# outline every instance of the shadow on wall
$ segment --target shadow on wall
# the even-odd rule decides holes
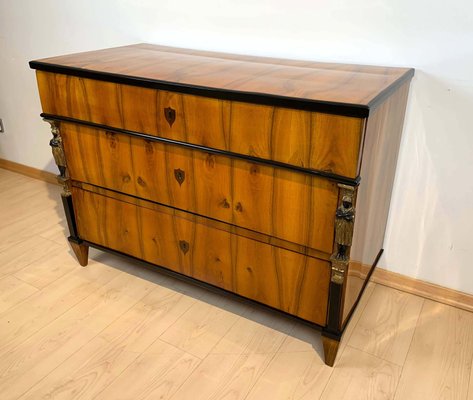
[[[44,168],[42,169],[45,171],[53,171],[54,174],[58,174],[59,173],[56,165],[53,158],[52,159],[52,155],[51,158]],[[52,134],[51,137],[52,139]],[[46,144],[48,144],[47,142]]]
[[[465,86],[465,82],[454,82],[441,79],[418,70],[412,85],[401,148],[385,243],[386,254],[382,264],[388,266],[390,270],[462,291],[473,293],[473,275],[468,267],[469,255],[473,250],[473,242],[469,237],[469,226],[473,220],[473,181],[470,177],[473,173],[473,139],[467,116],[473,111],[473,85]]]

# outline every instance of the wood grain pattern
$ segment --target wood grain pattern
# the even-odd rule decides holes
[[[204,297],[193,304],[181,317],[160,336],[161,340],[201,359],[205,358],[212,349],[231,327],[235,324],[239,317],[247,309],[244,305],[232,302],[221,296],[210,293],[206,293]]]
[[[358,185],[362,177],[359,196],[355,193],[357,214],[351,262],[372,263],[382,247],[409,84],[413,69],[326,64],[268,59],[141,45],[134,45],[35,61],[30,64],[36,71],[44,116],[60,122],[80,237],[90,242],[167,268],[329,328],[333,339],[341,336],[347,318],[358,299],[366,277],[348,273],[348,278],[340,277],[342,287],[334,279],[329,302],[330,255],[334,248],[334,215],[341,198],[339,187],[330,180]],[[326,340],[326,361],[333,362],[338,348],[338,341]],[[181,343],[175,344],[201,358],[207,353]],[[86,262],[85,252],[73,245],[83,266]],[[265,358],[255,362],[264,369],[270,360]],[[333,319],[326,320],[328,302]],[[258,368],[252,364],[243,368]]]
[[[363,147],[363,159],[360,173],[362,181],[357,192],[356,208],[357,216],[350,256],[352,263],[359,263],[372,266],[378,253],[383,246],[396,167],[409,89],[409,81],[402,86],[369,117],[366,128],[365,141]],[[351,288],[352,292],[344,295],[345,303],[343,307],[343,321],[345,321],[355,302],[367,275],[356,277],[348,273],[348,280],[356,281],[352,283],[347,282],[344,288],[345,292]]]
[[[30,301],[21,303],[4,313],[0,317],[0,354],[4,354],[20,344],[33,334],[49,324],[62,314],[118,275],[118,271],[106,266],[94,264],[94,267],[84,272],[76,271],[57,280],[48,286],[48,291],[39,291],[31,296]]]
[[[9,209],[10,213],[4,216],[0,227],[0,231],[4,228],[13,223],[23,220],[31,218],[30,223],[34,226],[33,220],[37,220],[48,213],[52,221],[50,222],[57,222],[58,220],[54,213],[48,212],[43,208],[45,204],[48,204],[52,209],[56,203],[53,198],[40,199],[38,195],[41,191],[41,185],[32,185],[30,181],[21,185],[21,178],[15,186],[16,186],[14,190],[8,191],[8,195],[6,195],[1,205]],[[6,237],[2,237],[0,244],[0,250],[6,249],[13,243]],[[29,201],[27,202],[19,202],[18,198],[23,197]]]
[[[87,266],[88,262],[88,254],[89,248],[87,245],[78,243],[70,242],[71,249],[72,249],[78,261],[81,266]]]
[[[174,396],[175,400],[191,398],[200,399],[221,399],[230,398],[243,400],[258,380],[262,373],[266,369],[292,327],[292,323],[272,317],[268,312],[251,310],[236,322],[226,333],[218,344],[211,351]]]
[[[241,316],[231,328],[226,333],[211,351],[211,354],[238,354],[265,353],[270,354],[274,353],[280,349],[288,334],[292,334],[294,327],[294,322],[291,320],[274,316],[270,311],[249,307],[243,311]]]
[[[328,366],[333,367],[338,351],[340,342],[337,340],[331,339],[327,337],[322,336],[322,339],[324,351],[324,356],[325,362]]]
[[[6,251],[11,247],[16,245],[35,236],[40,236],[59,224],[61,220],[57,215],[53,208],[44,209],[44,205],[38,204],[38,206],[33,208],[33,213],[27,212],[26,215],[21,214],[16,219],[16,221],[10,224],[0,226],[0,251]],[[59,186],[56,186],[56,191],[52,192],[59,196]],[[47,198],[44,203],[47,203]]]
[[[291,242],[286,241],[275,237],[227,223],[201,216],[197,214],[191,214],[187,212],[138,198],[92,185],[74,181],[72,181],[73,186],[95,193],[119,200],[123,202],[158,211],[173,215],[193,222],[205,224],[210,227],[260,242],[313,257],[329,261],[331,254]]]
[[[137,44],[127,46],[42,59],[41,63],[66,66],[86,70],[125,75],[140,79],[164,81],[211,88],[223,88],[231,91],[260,93],[268,95],[307,99],[313,101],[325,101],[363,105],[370,105],[380,93],[412,71],[406,68],[394,68],[275,59],[198,51],[146,44]]]
[[[1,355],[0,372],[2,378],[0,382],[0,389],[5,400],[14,400],[24,393],[42,378],[38,376],[37,371],[50,372],[56,367],[56,363],[65,361],[73,354],[148,293],[153,285],[151,282],[127,275],[121,274],[58,318],[52,323],[28,338],[14,349]],[[76,317],[81,314],[83,318]]]
[[[469,383],[467,400],[472,400],[473,398],[473,384],[471,384],[473,381],[473,368],[471,368],[470,375]]]
[[[146,350],[110,385],[94,399],[99,400],[107,400],[111,399],[120,400],[138,399],[147,400],[161,399],[166,400],[173,398],[176,392],[198,365],[199,359],[172,346],[160,340],[158,340]]]
[[[395,400],[424,399],[438,399],[442,398],[457,399],[465,399],[467,395],[467,389],[471,371],[473,352],[473,314],[434,302],[426,300],[419,319],[410,350],[405,363],[396,396]]]
[[[10,274],[13,274],[27,266],[35,261],[40,259],[46,255],[51,254],[61,248],[61,246],[46,239],[39,237],[31,237],[0,252],[0,263],[1,267],[0,272],[0,277]],[[35,251],[31,252],[25,251],[33,248]]]
[[[72,179],[129,194],[239,226],[328,253],[331,253],[334,228],[334,215],[337,205],[338,189],[336,184],[327,180],[290,171],[188,149],[177,146],[148,141],[122,134],[117,134],[71,124],[61,124],[61,132],[70,175]],[[183,171],[185,175],[184,182],[179,182],[175,177],[175,170]]]
[[[353,347],[371,354],[390,362],[401,366],[403,365],[409,349],[417,322],[420,313],[423,305],[423,299],[379,285],[377,285],[371,297],[370,301],[365,308],[363,314],[351,336],[348,344]],[[400,321],[404,322],[401,330],[397,330],[401,327]]]
[[[342,338],[339,349],[339,351],[341,354],[349,341],[359,321],[363,314],[364,310],[369,303],[373,292],[374,292],[376,285],[370,281],[367,285],[357,306],[347,325],[344,330]]]
[[[131,87],[124,85],[38,71],[37,76],[43,112],[54,115],[69,117],[122,129],[130,130],[246,155],[273,160],[305,168],[319,170],[353,178],[358,174],[364,120],[359,118],[302,111],[276,107],[221,100],[151,89]],[[168,106],[176,111],[176,118],[171,126],[166,119],[164,111]]]
[[[384,400],[393,399],[401,372],[401,367],[347,346],[337,363],[338,368],[334,370],[328,383],[320,399],[323,400],[349,400],[353,399]]]
[[[37,289],[33,286],[29,284],[18,279],[11,275],[8,275],[0,279],[0,314],[7,310],[11,308],[22,301],[37,292]]]
[[[325,324],[330,267],[327,262],[261,243],[182,218],[174,216],[171,209],[166,213],[134,205],[73,187],[73,197],[77,215],[78,230],[81,238],[126,253],[253,299],[321,325]],[[182,247],[182,243],[187,243],[187,249]]]
[[[261,400],[269,398],[273,400],[300,400],[319,399],[329,379],[332,369],[324,364],[320,357],[312,352],[307,352],[286,352],[282,353],[278,352],[260,378],[251,390],[247,398],[249,400]]]
[[[211,354],[204,359],[189,378],[173,396],[171,400],[176,400],[190,398],[198,400],[231,398],[237,400],[243,400],[257,381],[274,356],[274,354],[262,353],[252,353],[250,354]]]
[[[112,384],[115,391],[115,380],[130,366],[137,361],[140,353],[148,351],[158,337],[192,305],[194,299],[184,296],[164,287],[156,286],[152,291],[122,315],[102,332],[64,362],[62,368],[56,369],[44,379],[39,382],[20,398],[24,400],[28,399],[32,400],[52,398],[57,399],[88,399],[95,398],[105,388]],[[117,394],[111,398],[119,398]],[[182,353],[175,349],[177,354]]]
[[[56,280],[78,268],[77,262],[67,249],[62,249],[52,254],[47,254],[26,267],[15,273],[14,276],[23,281],[37,288],[41,289],[47,286]]]
[[[102,252],[92,251],[90,268],[77,267],[55,280],[51,280],[27,298],[10,297],[11,302],[20,301],[0,314],[0,369],[5,368],[1,361],[10,360],[21,371],[30,370],[18,382],[24,392],[33,384],[32,390],[17,398],[24,400],[62,399],[67,400],[96,398],[101,400],[213,398],[263,400],[271,399],[315,400],[321,397],[339,399],[471,399],[473,393],[471,376],[473,356],[472,313],[428,301],[416,325],[414,339],[410,347],[397,385],[400,367],[344,344],[363,316],[365,304],[371,306],[365,310],[370,314],[382,315],[385,308],[382,301],[366,301],[367,291],[349,324],[340,345],[340,356],[333,369],[324,365],[321,341],[318,333],[309,327],[249,305],[229,330],[213,337],[209,331],[207,336],[214,346],[203,361],[158,339],[148,348],[152,340],[178,322],[187,308],[196,302],[205,309],[210,304],[218,309],[220,301],[202,289],[164,276],[158,272],[145,270],[134,263]],[[59,200],[59,188],[4,170],[0,168],[0,204],[11,192],[16,193],[18,181],[29,182],[18,202],[29,204],[28,190],[45,203],[34,208],[38,217],[29,215],[0,228],[0,233],[13,244],[32,236],[46,235],[57,226],[61,229],[64,223],[60,208],[49,206],[47,199],[53,195]],[[129,298],[118,305],[118,298],[124,295],[133,296],[144,286],[136,280],[150,283],[148,294],[136,303]],[[393,330],[399,335],[413,325],[408,314],[400,313]],[[63,246],[53,256],[55,265],[70,263],[72,256]],[[100,315],[108,322],[110,311],[116,319],[101,331]],[[37,263],[40,272],[45,262],[44,257],[27,266],[31,273]],[[0,298],[9,292],[2,280],[13,276],[8,275],[0,281]],[[70,352],[76,348],[76,339],[84,340],[70,357],[65,358],[62,351]],[[28,369],[37,359],[41,348],[45,348],[37,368]],[[0,207],[0,220],[10,212],[8,208]],[[2,388],[2,399],[10,396],[9,388]],[[121,275],[120,281],[103,288],[113,279]],[[93,305],[113,302],[100,310]],[[232,301],[228,299],[224,310],[231,308]],[[407,293],[410,304],[417,297]],[[378,284],[369,284],[368,291],[377,288]],[[95,293],[84,305],[76,306]],[[375,336],[367,336],[367,341],[377,340]],[[23,249],[33,254],[36,248]],[[233,306],[239,308],[241,303],[233,301]],[[74,337],[70,333],[84,333]]]

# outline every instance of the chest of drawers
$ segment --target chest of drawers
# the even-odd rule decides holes
[[[412,69],[347,65],[285,60],[196,51],[141,44],[34,61],[43,112],[42,117],[51,124],[53,136],[50,143],[64,189],[62,196],[70,232],[69,241],[80,263],[86,266],[89,245],[137,259],[176,276],[257,302],[322,330],[326,362],[333,365],[341,335],[382,252],[385,228]]]

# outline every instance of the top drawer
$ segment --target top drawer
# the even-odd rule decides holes
[[[364,119],[224,100],[87,79],[41,71],[36,71],[43,112],[49,114],[68,117],[122,129],[141,132],[166,138],[275,161],[356,179],[359,170]]]

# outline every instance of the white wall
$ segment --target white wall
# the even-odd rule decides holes
[[[48,144],[50,132],[38,116],[41,111],[34,76],[27,63],[31,59],[139,42],[146,42],[192,48],[301,59],[415,67],[417,71],[412,86],[385,246],[386,252],[380,264],[390,270],[473,294],[473,154],[473,130],[470,123],[473,112],[473,2],[465,0],[442,1],[438,0],[278,0],[200,1],[113,0],[0,0],[0,116],[4,121],[7,133],[0,136],[0,157],[55,172]]]

